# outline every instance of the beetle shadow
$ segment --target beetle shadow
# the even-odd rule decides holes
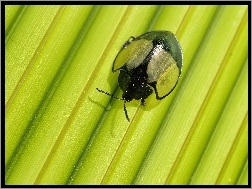
[[[89,100],[96,105],[98,105],[100,107],[105,109],[105,111],[109,111],[111,109],[111,105],[109,108],[107,104],[107,106],[104,106],[103,104],[96,100],[91,99],[93,98],[88,97]],[[98,92],[98,91],[97,90],[97,92]]]

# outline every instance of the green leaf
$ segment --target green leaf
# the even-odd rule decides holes
[[[5,10],[5,123],[5,170],[5,184],[182,184],[248,184],[248,9],[248,5],[224,6],[22,6],[6,5]],[[132,36],[137,36],[152,30],[169,30],[177,36],[183,51],[183,71],[178,85],[170,95],[161,101],[157,101],[154,94],[148,98],[144,107],[137,100],[126,104],[131,123],[125,117],[123,103],[97,91],[96,87],[120,97],[122,93],[117,84],[118,74],[111,71],[113,61],[123,44]]]

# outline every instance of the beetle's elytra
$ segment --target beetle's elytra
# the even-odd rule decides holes
[[[161,100],[170,94],[178,83],[182,70],[182,66],[183,62],[182,57],[182,51],[179,43],[174,34],[168,31],[151,31],[137,37],[130,37],[128,41],[125,42],[122,48],[117,55],[114,61],[112,69],[113,73],[120,69],[120,73],[118,77],[118,83],[123,92],[121,99],[117,97],[97,88],[98,91],[120,100],[124,100],[124,109],[127,120],[130,121],[127,111],[125,103],[134,99],[141,100],[141,104],[145,106],[145,99],[154,92],[157,100]]]

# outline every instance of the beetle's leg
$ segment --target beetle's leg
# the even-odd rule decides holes
[[[154,83],[149,83],[149,85],[153,87],[154,91],[155,91],[156,99],[159,100],[163,99],[165,96],[163,97],[159,97],[156,87],[156,82],[152,82]]]
[[[143,99],[141,99],[141,105],[144,106],[145,106],[145,100]]]
[[[156,82],[151,83],[149,85],[153,87],[156,95],[156,99],[159,100],[161,100],[167,96],[172,92],[176,85],[174,86],[172,90],[165,95],[161,97],[158,95],[158,92],[156,88]]]
[[[137,37],[132,36],[127,40],[130,41],[131,41],[131,42],[137,38]]]
[[[124,110],[126,118],[130,123],[130,119],[129,119],[126,107],[126,101],[124,101]]]
[[[123,44],[123,48],[125,48],[133,41],[138,37],[134,37],[132,36]]]

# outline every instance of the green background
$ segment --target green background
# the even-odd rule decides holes
[[[13,6],[5,6],[5,160],[5,184],[182,184],[248,184],[248,5],[218,6],[55,6]],[[183,51],[183,68],[180,82],[172,93],[161,101],[157,101],[154,94],[148,98],[144,108],[137,100],[126,104],[131,123],[126,120],[123,109],[123,103],[97,91],[96,86],[119,97],[122,93],[117,84],[118,73],[112,73],[111,69],[114,59],[124,43],[131,36],[138,36],[151,30],[169,30],[177,36]]]

